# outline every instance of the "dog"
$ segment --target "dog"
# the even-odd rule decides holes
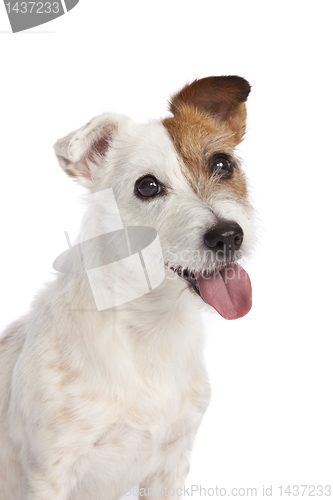
[[[119,213],[124,228],[152,228],[157,258],[161,247],[163,279],[147,292],[109,307],[98,307],[88,272],[73,271],[72,263],[38,294],[28,314],[7,327],[0,344],[0,500],[115,500],[140,485],[140,496],[179,496],[189,471],[189,461],[194,439],[210,400],[210,386],[203,358],[204,336],[200,310],[215,310],[225,319],[238,319],[251,309],[252,295],[250,279],[238,261],[251,255],[255,241],[255,219],[246,178],[234,150],[244,137],[246,126],[246,101],[250,91],[250,84],[238,75],[196,79],[176,93],[170,100],[170,115],[162,120],[138,125],[127,117],[109,113],[94,118],[87,125],[55,143],[55,152],[63,171],[90,190],[87,211],[83,221],[81,242],[89,242],[84,251],[96,262],[102,262],[99,285],[105,294],[114,290],[112,274],[105,259],[107,240],[99,235],[112,233]],[[130,285],[130,272],[117,276],[118,287]]]

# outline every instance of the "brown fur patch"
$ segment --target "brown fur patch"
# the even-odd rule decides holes
[[[227,76],[212,76],[195,80],[190,84],[185,85],[180,91],[173,96],[170,104],[170,108],[173,114],[176,114],[179,107],[183,103],[204,109],[214,113],[214,106],[216,102],[230,107],[246,101],[251,89],[250,85],[244,78],[233,75]]]
[[[245,79],[237,76],[214,76],[193,81],[191,84],[187,85],[172,97],[170,104],[170,110],[176,116],[182,111],[184,107],[195,109],[202,111],[207,115],[213,118],[218,125],[228,122],[228,126],[234,137],[236,144],[240,142],[245,132],[246,118],[246,108],[244,104],[250,92],[251,87]]]
[[[171,137],[177,152],[182,161],[183,172],[192,189],[200,196],[209,197],[218,187],[222,187],[242,202],[247,204],[247,189],[245,177],[239,166],[235,168],[233,175],[230,179],[220,180],[216,177],[212,178],[212,174],[209,167],[209,161],[216,153],[225,153],[232,156],[235,147],[239,142],[239,136],[237,138],[226,122],[218,125],[216,121],[199,110],[194,108],[184,106],[181,112],[178,112],[176,117],[167,118],[162,122]]]
[[[173,141],[176,151],[182,160],[184,173],[189,183],[196,193],[202,196],[210,196],[217,187],[222,187],[244,204],[247,204],[247,190],[245,177],[238,165],[231,178],[227,179],[211,175],[210,162],[213,156],[218,153],[225,153],[232,157],[234,149],[242,140],[246,129],[246,107],[244,103],[247,99],[250,89],[249,83],[241,77],[235,76],[221,76],[219,77],[209,77],[197,80],[186,86],[173,96],[170,103],[170,109],[174,117],[165,119],[162,123],[168,131]],[[237,165],[236,158],[233,162]]]

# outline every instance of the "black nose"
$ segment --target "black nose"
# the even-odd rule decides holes
[[[216,251],[221,250],[224,252],[225,256],[232,257],[235,251],[239,249],[243,241],[244,234],[242,228],[236,222],[232,221],[224,221],[217,224],[204,235],[204,242],[208,248]]]

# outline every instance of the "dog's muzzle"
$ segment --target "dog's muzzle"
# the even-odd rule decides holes
[[[220,262],[220,266],[214,270],[208,269],[204,271],[198,272],[175,266],[171,267],[172,270],[191,285],[192,290],[199,294],[204,301],[210,305],[226,319],[235,319],[243,316],[248,313],[251,308],[252,302],[252,290],[250,280],[245,270],[236,262],[240,257],[239,252],[237,253],[241,246],[243,241],[244,235],[242,228],[234,221],[228,221],[224,220],[215,225],[206,232],[203,239],[206,246]]]

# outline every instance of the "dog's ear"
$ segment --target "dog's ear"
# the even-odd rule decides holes
[[[99,171],[103,165],[107,154],[117,133],[120,120],[121,117],[107,113],[94,118],[84,127],[58,140],[54,146],[55,153],[61,166],[67,174],[71,175],[81,184],[88,188],[92,188]]]
[[[246,121],[246,108],[245,104],[251,88],[248,82],[244,79],[238,76],[214,76],[197,80],[187,85],[180,91],[173,96],[170,102],[170,111],[176,116],[181,113],[184,107],[190,107],[198,109],[213,118],[218,124],[227,123],[235,134],[240,136],[240,141],[244,134]]]

